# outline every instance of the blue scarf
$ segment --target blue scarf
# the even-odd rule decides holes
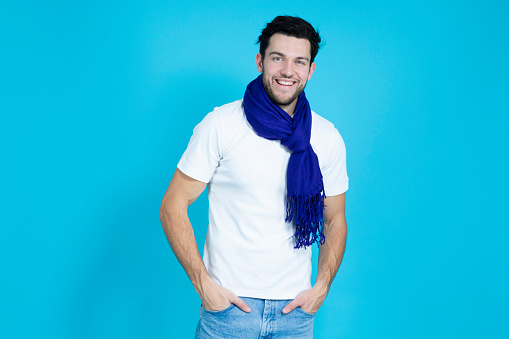
[[[278,140],[292,152],[288,163],[286,175],[287,177],[286,222],[295,221],[295,248],[311,246],[315,241],[322,245],[325,240],[323,229],[324,191],[322,175],[319,166],[318,158],[310,143],[312,116],[309,104],[303,91],[298,98],[293,118],[270,99],[263,86],[261,74],[247,86],[243,102],[244,109],[247,120],[258,135],[269,140]]]

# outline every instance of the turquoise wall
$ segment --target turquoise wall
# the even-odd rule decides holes
[[[315,323],[315,338],[496,338],[509,336],[507,241],[509,234],[505,209],[507,204],[508,60],[508,3],[503,1],[352,2],[338,1],[177,2],[173,1],[3,2],[0,6],[0,137],[2,166],[0,184],[0,336],[7,338],[192,338],[199,314],[199,298],[166,242],[158,217],[160,201],[196,124],[213,108],[243,97],[246,84],[256,76],[255,42],[264,24],[280,14],[299,15],[318,27],[326,44],[316,58],[316,71],[306,90],[312,109],[334,123],[346,141],[350,188],[347,195],[348,244],[343,264]],[[201,197],[189,210],[201,250],[207,226],[207,197]]]

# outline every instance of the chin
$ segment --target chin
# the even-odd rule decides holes
[[[278,102],[274,102],[279,106],[288,106],[294,102],[296,100],[284,100],[286,101],[279,100]]]
[[[296,92],[290,94],[290,95],[275,97],[276,100],[277,98],[277,104],[281,106],[287,106],[293,103],[299,96],[301,92],[300,91],[296,91]],[[273,101],[276,103],[274,100]]]

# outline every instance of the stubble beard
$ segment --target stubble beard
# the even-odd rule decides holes
[[[263,86],[269,97],[273,103],[279,106],[287,106],[294,102],[304,90],[305,89],[305,85],[301,88],[297,88],[294,94],[290,97],[288,99],[280,98],[274,93],[270,85],[271,79],[267,80],[262,74],[262,82]]]

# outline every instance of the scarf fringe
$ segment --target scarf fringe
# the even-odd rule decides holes
[[[286,216],[285,221],[288,222],[295,221],[295,231],[294,236],[296,249],[304,247],[304,249],[316,242],[320,245],[324,245],[325,239],[323,227],[324,225],[323,215],[325,194],[320,192],[312,196],[308,194],[298,196],[294,195],[287,198],[286,211]]]

